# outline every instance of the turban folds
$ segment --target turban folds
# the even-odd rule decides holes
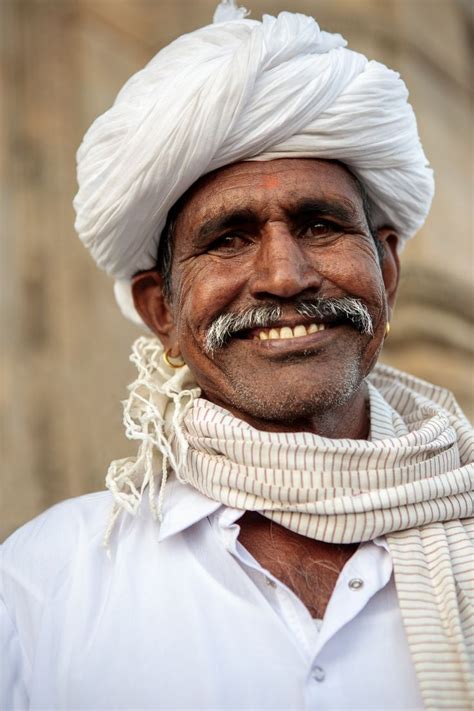
[[[137,320],[130,298],[129,279],[138,271],[155,266],[159,239],[171,207],[200,176],[228,164],[244,160],[268,160],[285,157],[310,157],[341,161],[363,182],[374,210],[375,223],[393,226],[404,242],[417,231],[427,217],[434,190],[433,176],[420,143],[414,113],[408,101],[408,90],[396,72],[347,48],[342,36],[321,31],[314,18],[282,11],[276,18],[265,14],[261,22],[243,18],[244,11],[224,2],[217,10],[214,23],[177,39],[162,50],[124,85],[111,108],[91,125],[77,153],[79,190],[74,201],[77,232],[99,266],[117,279],[116,295],[125,315]]]

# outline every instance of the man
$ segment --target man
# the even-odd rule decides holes
[[[2,675],[4,707],[48,709],[295,709],[470,708],[472,651],[473,453],[471,430],[449,392],[375,363],[388,330],[398,284],[400,245],[423,224],[434,189],[403,83],[395,73],[348,50],[341,36],[323,33],[311,18],[287,13],[250,22],[232,3],[221,3],[214,24],[175,41],[124,86],[111,110],[93,124],[78,153],[77,230],[98,263],[118,279],[117,297],[126,315],[145,323],[153,334],[134,343],[132,359],[139,370],[123,414],[127,436],[140,442],[138,457],[113,462],[106,478],[110,493],[94,494],[59,505],[18,531],[4,546],[4,635],[8,664]]]

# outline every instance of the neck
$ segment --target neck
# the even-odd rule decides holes
[[[369,400],[369,394],[365,381],[348,402],[323,412],[316,412],[298,418],[281,420],[255,418],[251,414],[236,409],[232,404],[220,402],[212,398],[207,398],[212,402],[226,409],[236,417],[242,420],[258,430],[270,432],[307,432],[331,439],[368,439],[370,431]]]

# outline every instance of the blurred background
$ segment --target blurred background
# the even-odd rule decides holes
[[[125,80],[175,37],[211,21],[216,3],[212,0],[0,0],[0,158],[2,391],[0,403],[3,447],[0,524],[0,539],[24,522],[59,500],[102,488],[109,460],[133,454],[136,446],[126,441],[122,431],[120,403],[135,372],[128,361],[131,342],[141,331],[122,318],[114,302],[111,280],[98,271],[75,235],[71,202],[75,192],[75,151],[92,120],[109,107]],[[453,390],[469,417],[473,417],[473,264],[471,50],[474,15],[471,0],[247,0],[253,18],[287,9],[314,15],[324,30],[341,32],[352,47],[399,70],[408,85],[425,149],[436,172],[437,190],[432,212],[422,231],[402,254],[403,274],[396,314],[383,353],[384,361]]]

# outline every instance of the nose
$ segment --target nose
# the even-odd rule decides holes
[[[252,295],[258,298],[272,296],[282,298],[290,298],[300,294],[305,291],[319,291],[322,279],[311,256],[292,234],[286,225],[280,222],[274,222],[266,225],[255,260],[253,275],[250,286]]]

